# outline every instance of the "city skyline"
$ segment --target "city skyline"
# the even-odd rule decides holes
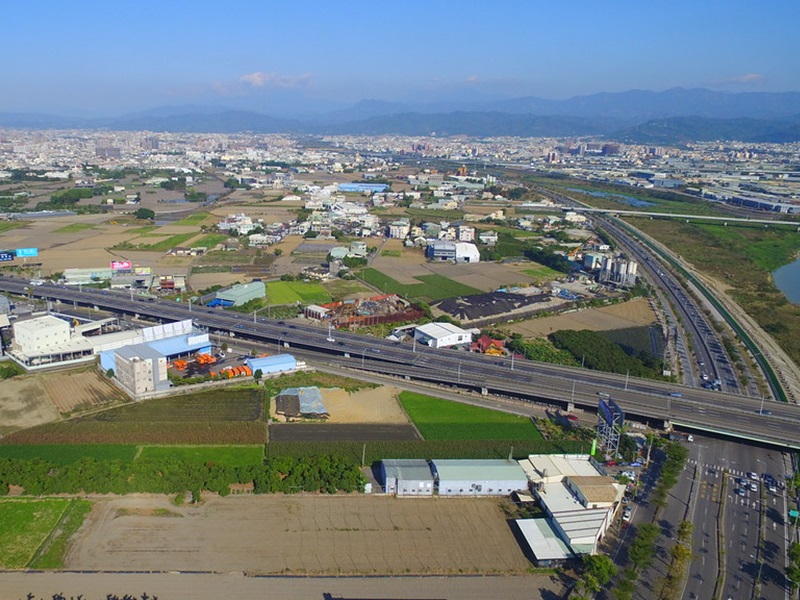
[[[472,1],[453,6],[407,2],[395,13],[361,1],[339,6],[314,1],[286,9],[274,3],[239,2],[227,10],[180,1],[162,5],[146,0],[122,14],[92,0],[74,5],[43,1],[35,14],[20,5],[8,6],[6,45],[15,55],[0,66],[4,90],[0,97],[0,111],[39,112],[85,116],[104,116],[168,105],[196,104],[226,106],[276,115],[342,109],[366,98],[405,103],[484,101],[531,96],[555,99],[635,89],[705,88],[731,92],[778,92],[800,90],[800,67],[790,50],[791,30],[800,10],[796,5],[728,2],[722,12],[718,6],[679,2],[665,7],[629,2],[614,3],[612,10],[598,3],[502,3],[490,7]]]

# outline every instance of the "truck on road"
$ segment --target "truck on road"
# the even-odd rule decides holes
[[[693,442],[694,440],[693,435],[681,432],[676,432],[674,431],[669,433],[668,438],[671,441],[678,441]]]

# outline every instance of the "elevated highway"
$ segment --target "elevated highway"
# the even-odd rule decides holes
[[[95,307],[122,314],[145,316],[170,321],[191,318],[197,326],[206,328],[212,333],[232,333],[236,336],[264,344],[268,352],[296,350],[330,364],[491,393],[527,401],[536,401],[565,406],[570,402],[588,409],[596,409],[598,392],[609,393],[628,414],[654,421],[667,421],[686,428],[717,433],[728,437],[800,449],[800,406],[769,401],[765,407],[771,414],[760,414],[762,401],[756,398],[562,366],[478,355],[456,350],[440,350],[336,331],[331,342],[326,328],[284,322],[173,302],[142,299],[123,292],[73,288],[51,284],[32,286],[27,280],[1,276],[0,291]]]

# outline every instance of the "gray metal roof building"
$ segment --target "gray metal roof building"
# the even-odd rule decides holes
[[[524,471],[516,461],[484,459],[455,459],[451,460],[439,459],[432,459],[432,468],[438,483],[438,492],[440,496],[464,495],[469,496],[504,495],[509,494],[514,491],[528,489],[528,480]]]
[[[427,460],[421,459],[384,459],[381,463],[381,477],[386,493],[395,494],[399,496],[409,495],[422,496],[432,496],[434,489],[434,478]]]
[[[253,299],[262,298],[266,295],[266,287],[263,281],[255,281],[245,284],[235,285],[228,289],[219,291],[215,294],[217,299],[233,302],[234,306],[240,306]]]

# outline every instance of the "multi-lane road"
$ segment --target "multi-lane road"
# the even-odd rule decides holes
[[[664,420],[680,426],[715,432],[735,437],[800,448],[800,406],[769,402],[770,415],[759,415],[760,401],[751,397],[680,386],[654,381],[520,360],[514,361],[453,350],[428,348],[421,345],[400,344],[372,337],[336,332],[330,342],[327,329],[312,325],[290,323],[180,303],[144,299],[128,293],[93,289],[79,289],[51,284],[32,286],[28,280],[4,276],[0,280],[0,290],[86,306],[93,306],[115,312],[171,321],[191,318],[195,324],[212,332],[232,333],[276,348],[301,350],[331,364],[370,370],[457,387],[468,388],[529,401],[543,401],[563,405],[569,402],[592,409],[597,406],[597,392],[607,392],[630,414],[655,421]]]
[[[787,510],[794,507],[794,500],[788,497],[786,488],[778,484],[771,492],[763,480],[766,473],[780,482],[789,466],[788,456],[776,449],[758,446],[748,446],[710,437],[696,436],[695,442],[688,444],[689,459],[675,486],[670,491],[670,502],[660,510],[648,500],[649,483],[645,484],[640,503],[635,505],[632,522],[634,526],[652,522],[659,526],[662,537],[657,543],[660,558],[641,577],[637,597],[649,600],[658,598],[658,584],[666,574],[669,550],[676,542],[677,527],[683,520],[692,523],[691,547],[692,559],[676,596],[689,599],[723,598],[734,600],[778,600],[788,597],[785,575],[786,552],[792,533],[787,521]],[[620,550],[630,539],[630,531],[623,530],[615,547]],[[648,482],[652,474],[645,473]]]

